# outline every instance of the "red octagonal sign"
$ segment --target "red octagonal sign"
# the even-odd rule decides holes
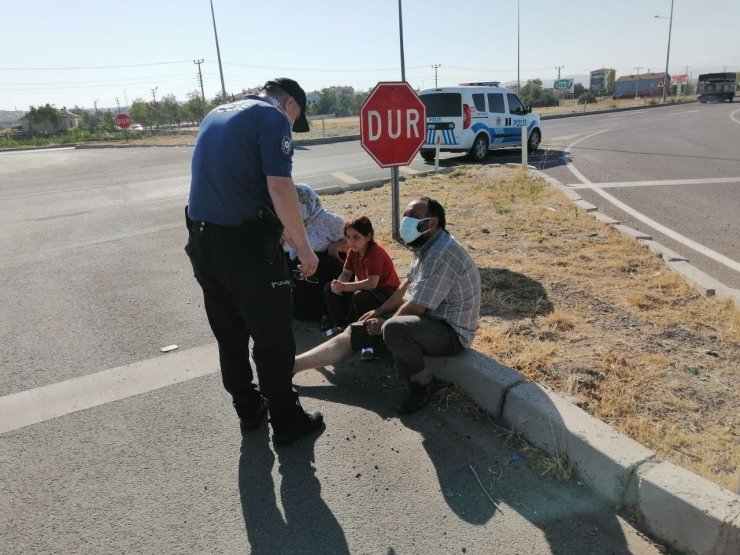
[[[414,157],[425,140],[425,131],[426,121],[425,106],[407,82],[380,82],[374,88],[360,109],[361,145],[381,167],[388,167],[408,165]]]
[[[131,118],[126,114],[118,114],[115,119],[116,121],[116,125],[121,128],[126,129],[131,126]]]

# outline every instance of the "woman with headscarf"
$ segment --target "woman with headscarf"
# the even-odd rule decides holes
[[[312,321],[320,321],[327,313],[323,292],[325,285],[341,274],[347,249],[344,234],[345,221],[340,216],[324,208],[321,204],[319,197],[311,187],[305,184],[297,184],[296,187],[303,221],[311,249],[318,255],[319,262],[317,272],[308,278],[302,278],[297,268],[299,263],[295,251],[287,239],[286,247],[289,264],[295,284],[293,291],[294,297],[294,317],[299,320]]]

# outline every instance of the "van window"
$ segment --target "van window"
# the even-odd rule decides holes
[[[505,113],[504,101],[502,93],[490,93],[486,96],[488,96],[489,111],[496,113]]]
[[[422,95],[421,99],[425,106],[427,117],[462,117],[462,105],[460,93],[434,93],[432,94]]]
[[[485,95],[482,93],[476,93],[472,95],[473,100],[476,110],[482,112],[486,112],[485,101]]]
[[[510,113],[515,114],[524,114],[524,109],[522,104],[516,95],[508,92],[507,97],[509,105],[509,109]]]

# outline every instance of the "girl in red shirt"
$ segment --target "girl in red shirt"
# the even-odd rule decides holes
[[[391,258],[385,249],[374,241],[374,232],[370,218],[362,216],[344,225],[344,235],[349,250],[343,266],[343,270],[339,277],[325,286],[324,293],[330,319],[333,326],[344,327],[355,321],[365,313],[381,306],[401,284]]]

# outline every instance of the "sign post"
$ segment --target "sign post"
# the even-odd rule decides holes
[[[415,156],[425,139],[426,115],[425,106],[408,83],[402,82],[379,82],[362,105],[360,112],[361,146],[376,162],[381,167],[391,167],[392,227],[393,239],[400,239],[399,231],[398,180],[399,172],[398,167],[408,165]]]
[[[125,114],[118,114],[115,119],[116,125],[124,130],[125,138],[126,142],[128,142],[128,138],[127,131],[131,124],[131,119],[129,115],[124,113]]]

